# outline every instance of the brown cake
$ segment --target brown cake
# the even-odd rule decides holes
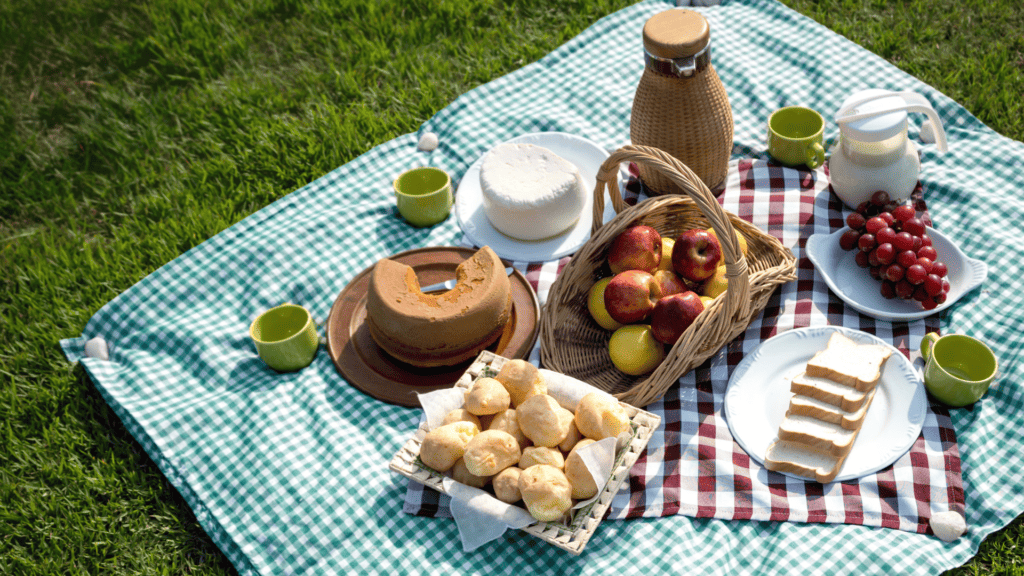
[[[373,340],[388,354],[401,361],[415,366],[426,367],[455,365],[472,358],[499,338],[511,314],[511,286],[501,259],[486,245],[456,268],[457,285],[449,291],[437,294],[422,294],[415,271],[409,266],[387,259],[380,260],[372,271],[367,296],[367,323]]]

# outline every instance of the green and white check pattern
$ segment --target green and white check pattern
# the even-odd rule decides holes
[[[950,545],[930,536],[855,526],[704,520],[682,516],[603,523],[581,557],[572,557],[525,535],[513,532],[471,554],[462,554],[453,522],[402,515],[405,481],[388,473],[387,462],[418,424],[419,411],[391,406],[367,397],[341,379],[323,349],[308,369],[292,375],[274,375],[258,361],[246,330],[257,313],[286,301],[302,304],[323,320],[335,297],[353,276],[382,257],[414,247],[457,244],[461,236],[454,218],[429,230],[410,229],[395,214],[389,182],[405,168],[427,164],[444,168],[458,179],[473,160],[493,145],[523,133],[549,130],[576,133],[613,149],[627,141],[630,103],[642,69],[640,30],[647,17],[672,5],[648,0],[603,19],[542,60],[463,95],[421,128],[439,134],[442,145],[432,153],[417,152],[415,133],[380,146],[249,217],[158,270],[107,304],[90,320],[81,337],[61,342],[68,359],[82,362],[106,400],[195,511],[199,521],[242,574],[451,574],[455,573],[624,574],[695,572],[714,574],[821,573],[933,573],[968,561],[982,539],[1024,512],[1024,459],[1019,448],[1024,432],[1024,399],[1018,330],[1024,316],[1019,281],[1024,253],[1024,145],[998,136],[945,96],[793,11],[769,0],[738,0],[702,10],[712,26],[715,65],[729,93],[735,119],[736,157],[764,157],[763,124],[771,110],[790,104],[810,105],[830,118],[846,95],[866,87],[914,90],[927,96],[942,117],[951,145],[946,155],[923,148],[925,198],[936,225],[973,257],[986,260],[991,270],[986,285],[957,304],[943,319],[943,332],[966,332],[990,342],[1001,362],[1000,381],[974,409],[952,411],[963,461],[968,534]],[[84,341],[99,335],[111,342],[111,361],[84,358]],[[830,121],[827,134],[831,146],[838,134]]]

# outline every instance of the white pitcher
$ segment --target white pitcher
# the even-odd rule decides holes
[[[844,101],[835,118],[840,130],[840,139],[832,151],[829,163],[829,180],[836,194],[848,207],[855,208],[879,190],[885,190],[894,202],[901,203],[907,200],[917,184],[920,171],[920,160],[916,147],[908,140],[908,111],[927,114],[934,129],[937,151],[944,152],[947,148],[946,136],[940,120],[928,100],[914,92],[897,92],[875,89],[856,92]]]

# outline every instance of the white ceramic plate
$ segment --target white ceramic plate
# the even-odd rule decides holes
[[[587,194],[581,216],[575,225],[559,235],[536,241],[523,241],[505,235],[492,226],[483,209],[483,201],[479,178],[483,155],[471,165],[461,179],[455,199],[455,209],[459,224],[467,238],[478,246],[490,246],[499,256],[508,260],[533,262],[554,260],[573,253],[583,246],[590,237],[591,232],[593,204],[593,193],[596,183],[596,175],[601,165],[610,154],[592,140],[571,134],[558,132],[528,133],[512,139],[505,143],[528,143],[546,148],[576,165],[581,174]],[[614,217],[615,212],[606,193],[605,198],[604,223]]]
[[[793,329],[768,339],[742,360],[733,373],[725,395],[724,412],[730,430],[736,440],[751,457],[762,464],[769,445],[777,438],[778,428],[787,410],[791,396],[790,385],[792,378],[804,370],[807,362],[817,352],[825,348],[831,335],[838,331],[860,344],[882,344],[892,349],[892,354],[884,366],[882,376],[862,427],[836,481],[846,481],[876,472],[890,465],[908,451],[920,434],[926,414],[926,392],[922,380],[904,355],[880,339],[867,333],[837,326]]]
[[[858,267],[855,261],[855,251],[843,251],[839,244],[839,240],[846,228],[828,235],[820,234],[811,235],[806,244],[806,253],[833,292],[853,308],[865,314],[879,319],[905,321],[923,318],[946,309],[968,292],[981,284],[987,276],[987,265],[982,261],[969,258],[951,241],[933,228],[928,228],[927,233],[931,238],[939,260],[947,265],[950,290],[944,303],[931,310],[924,310],[917,301],[897,299],[887,300],[880,294],[880,282],[870,276],[867,269]]]

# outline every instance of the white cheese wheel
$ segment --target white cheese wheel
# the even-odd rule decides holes
[[[586,194],[581,175],[575,165],[545,148],[531,144],[502,144],[492,149],[482,160],[480,175],[484,210],[491,224],[502,233],[520,240],[540,240],[563,232],[578,220],[582,211]]]

